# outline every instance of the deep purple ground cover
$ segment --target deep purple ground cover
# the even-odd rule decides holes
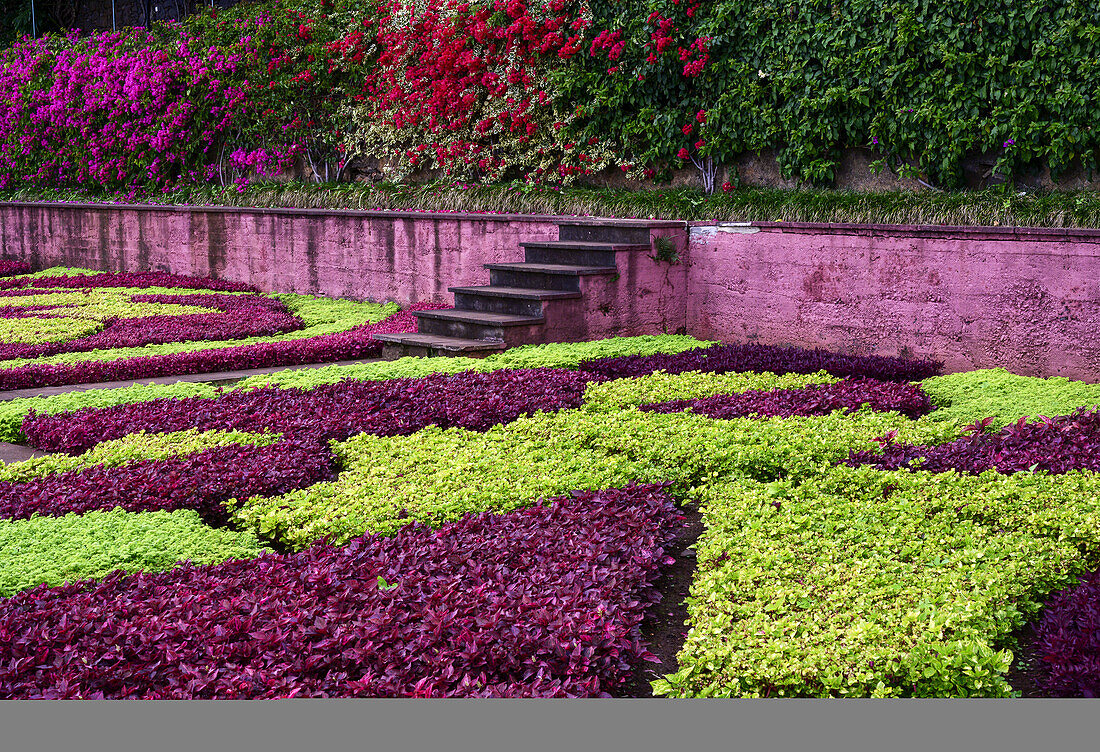
[[[217,341],[255,337],[271,336],[301,329],[303,323],[279,300],[257,295],[190,294],[186,295],[135,295],[130,299],[139,303],[158,303],[216,308],[220,313],[151,316],[107,319],[102,330],[92,335],[59,342],[34,344],[0,344],[0,360],[41,357],[68,352],[78,352],[197,340]]]
[[[671,354],[614,357],[587,361],[580,364],[579,369],[614,378],[638,377],[661,370],[671,374],[693,371],[720,373],[735,372],[770,372],[780,375],[790,373],[810,374],[823,370],[837,377],[864,377],[896,382],[919,381],[939,373],[942,367],[940,362],[880,356],[851,356],[826,351],[748,343],[719,345]]]
[[[22,274],[26,274],[31,272],[31,268],[29,264],[25,262],[14,260],[0,260],[0,278],[9,277]]]
[[[25,287],[42,288],[72,288],[77,289],[115,287],[138,288],[158,287],[231,292],[247,292],[260,293],[258,289],[250,285],[231,281],[206,278],[181,276],[158,272],[144,273],[113,273],[10,279],[0,279],[0,290],[12,290]]]
[[[1081,577],[1079,584],[1056,593],[1046,603],[1041,620],[1035,630],[1034,648],[1040,659],[1038,685],[1051,696],[1100,697],[1100,571]]]
[[[690,408],[695,413],[718,419],[733,419],[755,415],[761,417],[781,417],[825,415],[839,409],[845,409],[852,413],[865,405],[876,411],[895,411],[915,420],[933,410],[930,400],[920,387],[912,384],[881,381],[863,378],[853,378],[830,384],[811,385],[803,388],[748,391],[736,394],[724,394],[703,398],[642,405],[640,410],[667,413],[680,412]]]
[[[383,333],[416,332],[417,323],[412,311],[447,307],[434,304],[420,304],[374,324],[367,324],[342,332],[300,339],[154,356],[146,356],[107,361],[88,361],[72,364],[37,364],[0,371],[0,390],[82,383],[136,379],[164,376],[303,364],[374,357],[381,353],[382,345],[373,335]]]
[[[29,414],[21,426],[32,447],[77,454],[101,442],[144,430],[158,433],[198,428],[204,430],[276,431],[290,437],[320,441],[342,439],[361,433],[404,436],[429,425],[485,430],[499,423],[508,423],[523,414],[580,407],[587,383],[602,377],[560,369],[542,368],[476,372],[374,381],[347,380],[309,390],[271,388],[226,393],[214,399],[194,398],[165,399],[51,415]]]
[[[48,475],[23,482],[0,481],[0,519],[25,519],[33,515],[54,516],[118,507],[134,512],[185,509],[197,511],[209,525],[220,526],[227,522],[227,514],[223,502],[235,497],[269,496],[280,494],[336,478],[336,460],[326,444],[309,440],[285,440],[265,447],[231,446],[215,448],[177,459],[144,460],[113,467],[100,466]]]
[[[1026,418],[995,433],[984,433],[982,424],[973,425],[969,436],[941,445],[900,445],[887,442],[881,453],[871,451],[853,452],[845,463],[852,466],[867,465],[884,470],[917,469],[935,472],[954,470],[974,475],[993,468],[1001,473],[1039,470],[1057,474],[1075,470],[1100,471],[1100,412],[1080,409],[1070,415],[1048,418],[1028,423]]]
[[[645,608],[659,597],[652,587],[679,515],[662,486],[637,486],[619,490],[580,493],[527,509],[499,515],[475,514],[435,530],[413,524],[389,539],[365,535],[340,548],[320,544],[302,553],[131,576],[111,575],[104,580],[28,590],[0,602],[0,698],[266,698],[292,696],[596,696],[623,682],[632,660],[650,658],[638,635]]]

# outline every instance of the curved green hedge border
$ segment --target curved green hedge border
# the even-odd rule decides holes
[[[698,566],[689,601],[690,632],[679,658],[680,670],[653,685],[657,693],[675,696],[1008,696],[1013,693],[1004,676],[1014,657],[1004,646],[1014,630],[1036,615],[1043,595],[1069,584],[1100,561],[1100,475],[1074,472],[1059,476],[892,472],[836,467],[800,483],[738,481],[711,485],[701,492],[706,529],[698,543]]]

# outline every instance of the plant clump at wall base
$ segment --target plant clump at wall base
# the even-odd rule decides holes
[[[437,530],[411,525],[390,539],[366,535],[338,548],[322,544],[295,555],[276,555],[206,567],[185,566],[163,574],[111,575],[99,583],[70,585],[0,600],[0,634],[10,635],[0,673],[0,697],[237,698],[391,696],[558,696],[600,696],[624,681],[632,660],[648,657],[638,634],[645,607],[658,596],[652,587],[666,558],[662,549],[677,522],[675,508],[660,486],[633,486],[625,489],[582,493],[504,515],[471,515]],[[119,607],[128,613],[124,622],[112,615]]]
[[[266,295],[249,286],[223,281],[155,273],[137,274],[85,273],[81,270],[52,269],[44,273],[0,279],[0,390],[306,363],[374,356],[381,351],[381,342],[372,338],[375,333],[415,330],[415,321],[410,311],[400,312],[395,304],[361,303],[288,294]]]

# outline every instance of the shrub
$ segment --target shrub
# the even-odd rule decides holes
[[[268,446],[280,438],[278,434],[253,434],[231,431],[202,431],[192,429],[173,433],[149,434],[142,432],[130,434],[123,438],[103,442],[81,455],[50,454],[0,466],[0,481],[21,482],[47,475],[89,468],[99,465],[106,467],[116,467],[135,461],[173,458],[217,447],[238,445],[255,446]]]
[[[579,363],[592,358],[628,354],[674,353],[709,343],[680,335],[645,335],[632,337],[621,337],[578,343],[554,343],[520,346],[479,359],[456,357],[407,357],[392,361],[361,364],[328,366],[316,369],[288,371],[245,379],[235,388],[246,389],[273,385],[306,389],[348,378],[367,380],[420,377],[436,373],[455,373],[463,371],[490,371],[506,368],[576,368]]]
[[[139,385],[109,389],[94,389],[83,391],[75,391],[47,397],[36,397],[13,399],[0,401],[0,441],[19,442],[25,439],[20,426],[26,416],[33,412],[45,415],[80,410],[85,408],[104,407],[141,402],[157,398],[186,398],[190,397],[211,398],[221,391],[215,387],[204,383],[180,383],[167,385],[159,384]]]
[[[295,389],[267,389],[229,392],[214,399],[160,399],[147,402],[45,416],[29,414],[21,426],[30,443],[38,448],[69,452],[83,451],[102,441],[128,435],[139,430],[166,432],[196,428],[206,430],[274,431],[289,436],[319,440],[340,439],[361,433],[384,435],[410,434],[428,425],[482,430],[543,409],[551,411],[581,405],[586,383],[599,377],[563,370],[541,369],[537,370],[501,370],[485,374],[475,372],[381,381],[344,381],[305,392]]]
[[[308,329],[274,338],[270,341],[261,341],[181,343],[53,356],[54,361],[42,361],[0,369],[0,390],[78,383],[133,379],[192,373],[204,373],[241,369],[303,364],[329,360],[352,359],[373,356],[381,352],[381,342],[374,339],[373,334],[414,331],[417,325],[410,309],[377,323],[356,325],[346,328],[337,324],[333,333],[319,334]],[[442,307],[424,303],[415,309]]]
[[[927,396],[918,386],[877,381],[872,379],[847,379],[836,383],[811,385],[790,389],[754,390],[736,394],[724,394],[694,399],[685,399],[640,405],[642,411],[667,413],[678,412],[688,409],[695,413],[718,419],[729,419],[753,416],[764,417],[781,417],[823,415],[842,409],[852,413],[865,405],[874,411],[894,411],[914,420],[932,410]]]
[[[202,294],[180,295],[137,295],[123,294],[64,306],[63,313],[78,317],[70,321],[86,326],[90,323],[96,328],[93,332],[65,332],[65,336],[14,336],[6,331],[0,349],[0,361],[37,358],[50,355],[188,341],[239,339],[250,337],[266,337],[301,329],[303,324],[280,301],[257,295],[224,295]],[[14,322],[22,322],[25,327],[40,326],[67,319],[39,318],[39,307]],[[9,302],[0,291],[0,304]],[[96,305],[106,301],[106,306]]]
[[[139,460],[118,466],[98,465],[50,474],[23,481],[0,481],[0,519],[27,519],[34,515],[53,516],[117,508],[132,512],[186,509],[194,510],[213,526],[226,522],[225,501],[237,495],[279,494],[332,478],[336,475],[332,456],[326,447],[315,442],[286,440],[260,447],[233,444],[206,450],[182,458]]]
[[[293,556],[270,555],[208,567],[186,566],[167,573],[107,577],[105,581],[36,589],[0,602],[0,633],[10,637],[0,645],[0,697],[254,698],[296,696],[587,696],[603,694],[624,680],[631,660],[649,657],[638,636],[644,609],[656,596],[652,588],[675,517],[673,506],[658,486],[578,494],[516,514],[469,516],[438,531],[412,525],[390,539],[366,536],[338,549],[323,544]]]
[[[822,350],[809,350],[793,347],[750,344],[719,345],[671,354],[614,357],[589,361],[580,364],[580,369],[615,378],[639,376],[661,370],[671,374],[692,371],[719,373],[753,371],[781,374],[826,372],[837,377],[865,377],[888,381],[912,381],[926,378],[938,372],[942,363],[881,356],[848,356]]]
[[[1074,696],[1095,697],[1100,695],[1100,573],[1094,572],[1084,575],[1077,584],[1056,593],[1047,601],[1041,620],[1035,629],[1035,646],[1040,659],[1038,666],[1040,673],[1038,684],[1046,692],[1054,696]]]
[[[30,273],[31,269],[30,265],[25,262],[13,260],[0,260],[0,278],[13,276]]]
[[[0,401],[0,440],[18,442],[24,439],[20,426],[25,416],[33,410],[40,414],[52,414],[90,407],[103,407],[148,401],[153,399],[198,396],[209,398],[219,392],[213,386],[199,383],[178,383],[170,385],[147,385],[110,389],[95,389],[52,396]],[[268,376],[249,377],[235,386],[237,390],[275,386],[310,389],[322,384],[338,382],[346,378],[377,379],[424,376],[430,373],[473,370],[485,361],[498,362],[490,357],[483,360],[456,358],[427,358],[407,357],[396,361],[284,371]],[[598,354],[630,352],[676,351],[704,344],[689,337],[661,335],[657,336],[616,338],[584,343],[558,343],[517,348],[524,358],[514,365],[550,366],[563,365]],[[332,301],[305,296],[279,295],[295,314],[310,327],[331,320],[336,303],[346,304],[350,301]],[[369,317],[375,309],[378,320],[392,314],[394,304],[383,306],[359,307],[349,314]],[[500,354],[507,359],[510,350]]]
[[[999,428],[1017,421],[1020,417],[1029,416],[1034,420],[1041,416],[1065,415],[1080,407],[1097,407],[1100,403],[1100,385],[1070,380],[1062,377],[1040,378],[1020,376],[999,368],[980,370],[934,377],[924,380],[921,385],[937,409],[923,419],[927,421],[952,421],[964,425],[990,417],[989,426]]]
[[[606,412],[658,402],[688,401],[720,395],[740,395],[751,390],[779,390],[796,389],[811,384],[831,383],[837,380],[824,371],[811,374],[787,374],[780,376],[770,373],[734,372],[722,374],[705,373],[694,371],[672,374],[657,371],[648,375],[631,378],[622,378],[590,383],[586,391],[584,410]]]
[[[155,572],[171,569],[180,561],[188,561],[196,565],[219,563],[226,560],[253,558],[265,551],[250,533],[209,529],[193,511],[131,513],[117,508],[109,511],[92,511],[82,515],[68,514],[62,517],[37,517],[19,521],[0,520],[0,597],[8,597],[20,591],[40,585],[54,586],[91,578],[100,578],[115,570]]]
[[[807,477],[843,460],[851,447],[872,447],[874,437],[893,429],[929,437],[925,430],[896,414],[861,412],[851,416],[836,413],[819,418],[718,421],[685,413],[667,415],[634,411],[596,412],[565,410],[526,416],[480,433],[457,429],[424,428],[409,436],[357,436],[333,446],[343,470],[338,479],[272,498],[237,498],[232,519],[263,537],[300,550],[323,536],[339,544],[365,532],[390,535],[411,520],[438,526],[469,512],[512,510],[572,489],[595,489],[637,482],[670,482],[677,497],[722,478],[741,477],[763,480]]]
[[[1081,472],[1061,476],[893,472],[837,467],[802,483],[733,481],[702,489],[705,530],[697,545],[699,566],[689,600],[690,633],[679,657],[680,670],[654,685],[658,693],[676,696],[1007,696],[1012,692],[1004,677],[1011,663],[1012,633],[1037,613],[1042,597],[1100,562],[1100,476]]]
[[[892,443],[892,437],[885,437],[882,451],[854,451],[846,462],[851,466],[868,465],[882,469],[918,469],[936,472],[951,470],[975,474],[991,469],[1004,473],[1043,471],[1053,473],[1062,473],[1074,470],[1100,470],[1100,412],[1079,409],[1070,415],[1028,423],[1025,417],[993,434],[983,433],[985,420],[972,426],[971,436],[935,446]]]

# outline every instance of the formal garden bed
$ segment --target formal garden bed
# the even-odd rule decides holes
[[[416,331],[412,309],[401,311],[395,303],[379,304],[292,294],[265,294],[245,284],[156,273],[125,274],[56,267],[32,274],[24,263],[1,262],[0,275],[0,390],[133,379],[378,357],[382,346],[373,334]],[[440,307],[422,304],[413,309]]]
[[[727,345],[666,335],[517,348],[483,359],[421,358],[279,372],[225,388],[187,383],[93,390],[0,403],[0,433],[52,454],[0,468],[0,697],[577,696],[658,694],[672,696],[1003,696],[1018,693],[1088,695],[1100,688],[1094,642],[1100,543],[1100,416],[1100,386],[1058,379],[1027,378],[996,370],[936,376],[937,363],[753,345]]]

